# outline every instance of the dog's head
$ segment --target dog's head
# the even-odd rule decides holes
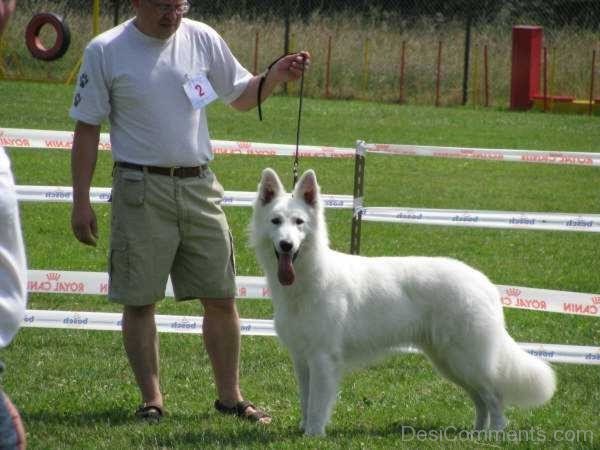
[[[270,266],[266,260],[270,258],[277,261],[277,274],[279,281],[282,285],[290,285],[294,282],[296,274],[294,264],[304,251],[308,251],[319,239],[327,245],[327,233],[323,224],[322,211],[322,204],[320,198],[320,190],[314,170],[307,170],[299,180],[291,196],[287,194],[277,174],[271,169],[266,169],[262,172],[262,176],[258,189],[258,194],[255,201],[251,229],[251,241],[257,252],[259,259],[265,270]]]

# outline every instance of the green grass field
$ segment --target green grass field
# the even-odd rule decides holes
[[[600,394],[598,366],[555,365],[560,387],[550,404],[532,411],[508,410],[509,430],[500,441],[465,438],[475,413],[466,395],[437,376],[422,356],[401,354],[371,368],[350,374],[344,380],[327,439],[306,439],[298,432],[299,409],[293,372],[287,354],[273,338],[243,337],[241,379],[245,395],[274,414],[274,424],[264,429],[219,416],[212,408],[215,392],[209,365],[198,336],[161,334],[162,383],[169,415],[158,427],[139,424],[131,416],[140,399],[123,352],[120,334],[113,332],[23,329],[10,347],[0,353],[8,368],[1,381],[23,414],[31,449],[278,448],[381,448],[597,448],[600,437]],[[307,99],[302,132],[302,144],[352,147],[357,138],[368,142],[597,152],[600,134],[599,118],[456,108],[432,108]],[[372,206],[389,206],[584,213],[600,213],[599,169],[494,162],[367,156],[366,203]],[[599,237],[592,233],[510,231],[364,223],[361,253],[369,255],[444,255],[456,257],[484,271],[495,283],[584,292],[600,292]],[[95,207],[100,223],[99,247],[91,249],[78,244],[70,233],[70,207],[66,204],[22,203],[21,210],[30,269],[105,271],[110,209],[103,205]],[[72,96],[72,87],[0,81],[0,127],[70,130],[74,127],[67,114]],[[258,122],[255,113],[237,113],[220,104],[210,105],[210,128],[215,139],[294,144],[297,99],[277,96],[264,105],[265,122]],[[596,318],[506,310],[508,329],[517,341],[600,346],[600,324]],[[70,185],[69,151],[9,149],[17,184]],[[212,166],[227,190],[255,191],[263,167],[275,167],[290,186],[292,158],[218,156]],[[353,161],[305,158],[300,161],[301,169],[315,168],[324,193],[350,194],[352,190]],[[101,297],[35,294],[29,300],[30,309],[120,311]],[[227,213],[236,243],[238,274],[260,275],[252,250],[247,245],[248,208],[228,208]],[[349,248],[350,212],[327,212],[332,245],[345,251]],[[270,301],[246,300],[238,302],[242,318],[271,318]],[[160,305],[159,314],[202,315],[196,302],[177,304],[167,300]],[[111,155],[101,152],[93,185],[110,186]]]

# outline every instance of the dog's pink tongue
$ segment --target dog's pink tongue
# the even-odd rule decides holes
[[[294,282],[295,278],[295,274],[293,265],[292,260],[292,254],[279,254],[278,277],[279,280],[282,285],[290,285]]]

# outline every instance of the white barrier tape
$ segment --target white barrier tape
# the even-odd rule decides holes
[[[44,149],[71,149],[73,144],[73,132],[63,131],[0,128],[0,145],[7,147]],[[263,156],[294,156],[297,149],[295,145],[211,140],[212,147],[215,154],[229,154]],[[299,147],[299,154],[303,157],[351,158],[355,156],[356,149],[321,146],[310,146],[304,145]],[[100,133],[99,150],[111,150],[110,138],[108,133]]]
[[[27,310],[22,327],[40,328],[90,330],[113,331],[121,331],[122,314],[116,313],[60,311],[38,310]],[[590,364],[600,365],[600,348],[596,347],[527,343],[520,346],[535,356],[557,363]],[[157,315],[155,317],[158,332],[163,332],[185,334],[202,334],[203,317],[193,316]],[[242,335],[251,336],[276,336],[272,320],[260,319],[240,319],[240,329]],[[415,353],[419,351],[409,346],[397,349],[402,352]]]
[[[497,285],[503,305],[512,308],[596,317],[600,317],[600,294],[592,294],[550,290],[503,285]],[[108,291],[108,273],[100,272],[29,270],[28,275],[28,292],[35,293],[98,295],[106,295]],[[237,276],[236,280],[237,288],[236,298],[243,299],[270,299],[270,291],[264,277],[242,276]],[[165,297],[173,297],[173,290],[169,279],[167,285]]]
[[[560,165],[591,166],[600,166],[600,153],[584,152],[563,152],[528,150],[498,149],[489,149],[471,148],[424,146],[389,144],[366,144],[368,153],[375,153],[402,156],[419,156],[443,158],[470,159],[480,160],[503,161],[537,163]]]
[[[38,310],[27,310],[23,323],[23,327],[42,328],[73,329],[113,331],[121,331],[122,319],[122,314],[118,313],[85,312]],[[191,333],[196,334],[202,334],[203,317],[166,315],[155,315],[158,332],[165,332],[187,334]],[[240,329],[243,335],[258,336],[276,336],[272,320],[254,319],[240,319]]]
[[[53,202],[72,202],[72,188],[59,186],[42,186],[20,185],[16,187],[18,201]],[[256,197],[256,192],[232,191],[228,191],[223,194],[222,205],[227,206],[238,206],[251,207]],[[321,194],[325,208],[344,209],[354,209],[354,198],[350,195]],[[93,203],[105,203],[110,201],[111,192],[111,188],[90,188],[90,198]]]
[[[16,188],[17,199],[20,201],[43,202],[72,202],[72,187],[49,186],[17,185]],[[94,203],[105,203],[110,201],[111,193],[111,188],[90,188],[90,200]]]
[[[452,226],[535,230],[549,230],[587,232],[600,232],[600,215],[593,214],[541,213],[519,212],[448,210],[442,209],[423,209],[388,207],[369,207],[362,210],[362,219],[367,221]]]

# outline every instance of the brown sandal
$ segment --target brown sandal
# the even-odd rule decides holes
[[[250,401],[241,401],[232,407],[228,407],[224,405],[217,399],[214,404],[215,409],[221,413],[229,415],[234,415],[239,418],[253,422],[268,424],[271,422],[271,416],[255,407]],[[248,408],[252,408],[254,411],[250,413],[247,412]]]
[[[162,407],[157,405],[147,404],[143,404],[135,411],[135,417],[143,421],[150,423],[158,423],[162,419],[164,415],[164,411]]]

